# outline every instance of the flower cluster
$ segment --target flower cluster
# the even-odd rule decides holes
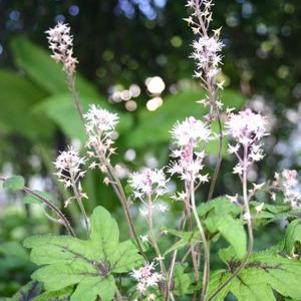
[[[221,102],[216,99],[216,94],[214,97],[213,95],[217,89],[222,89],[223,83],[218,83],[217,78],[220,73],[220,66],[222,63],[222,59],[221,52],[224,46],[224,45],[220,39],[220,29],[214,30],[210,33],[209,29],[212,19],[212,8],[213,4],[211,0],[205,0],[201,1],[197,0],[188,0],[187,5],[186,5],[192,12],[189,18],[185,19],[192,30],[196,37],[192,45],[193,51],[191,58],[196,61],[196,66],[195,77],[200,79],[205,89],[208,90],[208,97],[202,101],[203,105],[222,106]]]
[[[215,36],[211,37],[206,36],[201,36],[198,40],[193,41],[193,52],[191,57],[197,62],[197,71],[194,75],[198,78],[205,77],[209,81],[213,80],[219,75],[220,71],[219,66],[221,63],[221,57],[220,53],[223,47],[223,43]]]
[[[238,159],[238,163],[234,169],[234,173],[242,175],[244,169],[249,167],[253,163],[262,160],[264,155],[262,147],[261,140],[264,136],[268,135],[267,130],[267,119],[260,114],[252,112],[250,109],[245,109],[247,110],[242,111],[237,114],[231,113],[226,123],[226,127],[230,136],[235,140],[236,144],[229,146],[229,152],[236,155]],[[240,155],[240,150],[242,146],[243,150],[243,155]],[[245,158],[247,162],[244,161]]]
[[[170,164],[168,171],[173,175],[178,174],[183,181],[193,182],[197,181],[201,183],[208,181],[207,175],[202,175],[201,172],[204,166],[203,162],[205,155],[204,151],[201,150],[202,146],[206,145],[212,138],[211,132],[206,124],[201,121],[196,119],[193,117],[189,117],[182,122],[178,122],[173,128],[171,132],[175,148],[172,152],[171,157],[176,160]]]
[[[166,191],[167,180],[163,170],[155,170],[148,168],[144,169],[144,170],[130,174],[129,179],[129,184],[133,191],[135,198],[138,198],[142,200],[146,197],[154,197],[156,200],[160,196],[162,196]]]
[[[62,182],[66,188],[71,187],[73,182],[77,183],[81,178],[83,178],[86,172],[81,169],[82,165],[85,164],[85,158],[80,157],[78,152],[73,148],[69,147],[67,151],[64,151],[59,155],[54,163],[55,167],[57,171],[55,174],[56,174],[60,182]]]
[[[138,291],[142,294],[144,294],[148,288],[157,286],[164,278],[163,275],[155,271],[155,268],[154,263],[149,263],[151,264],[147,264],[139,269],[134,269],[131,274],[131,275],[138,283],[137,287]]]
[[[59,22],[55,27],[50,29],[46,31],[49,47],[53,54],[51,57],[57,62],[63,63],[63,69],[67,75],[72,76],[75,72],[76,66],[78,62],[76,58],[73,55],[73,37],[70,33],[70,29],[69,25]]]
[[[88,137],[87,146],[89,150],[88,155],[91,157],[95,157],[99,159],[101,163],[101,169],[105,168],[103,165],[104,160],[109,160],[110,156],[116,151],[113,147],[114,142],[112,138],[115,130],[116,125],[118,124],[119,118],[117,114],[110,112],[95,105],[91,105],[87,113],[84,114],[85,126]],[[94,163],[91,167],[95,167]]]
[[[299,208],[301,205],[301,187],[298,178],[298,174],[296,170],[283,170],[280,174],[278,173],[275,174],[275,180],[273,184],[274,188],[275,188],[282,191],[284,195],[285,199],[283,200],[287,203],[290,203],[292,208]]]

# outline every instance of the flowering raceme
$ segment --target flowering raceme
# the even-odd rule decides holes
[[[252,163],[260,161],[264,156],[261,141],[263,137],[268,135],[267,130],[267,119],[260,114],[252,112],[250,109],[245,109],[247,110],[242,111],[237,114],[231,113],[227,122],[226,121],[226,126],[229,135],[233,138],[236,143],[235,145],[229,145],[229,152],[236,155],[238,162],[234,169],[234,173],[242,175],[243,169],[249,167]],[[244,162],[244,158],[239,154],[241,146],[245,152],[242,156],[246,156],[246,162]]]
[[[189,117],[182,122],[178,122],[173,128],[171,132],[175,148],[170,156],[176,160],[170,164],[168,171],[173,175],[178,174],[183,181],[194,181],[204,182],[208,181],[207,175],[201,175],[200,171],[204,168],[203,161],[206,154],[200,149],[211,140],[212,136],[211,132],[206,124],[201,121],[196,119],[193,117]]]
[[[95,105],[91,105],[87,113],[84,115],[85,127],[88,137],[87,146],[90,151],[89,154],[92,157],[96,157],[102,160],[108,160],[115,150],[112,146],[114,142],[112,138],[115,128],[118,123],[119,119],[118,115],[110,112]]]
[[[133,190],[135,198],[143,199],[146,197],[151,196],[155,198],[155,199],[163,195],[166,191],[166,187],[167,181],[163,170],[153,170],[149,168],[144,169],[144,170],[130,174],[129,179],[129,184]]]
[[[75,72],[76,66],[78,62],[76,58],[73,55],[73,37],[70,33],[70,29],[69,25],[59,22],[55,27],[50,29],[46,31],[49,47],[52,50],[53,54],[51,57],[57,62],[63,63],[63,69],[67,75],[72,76]]]
[[[207,97],[200,102],[206,106],[210,104],[211,110],[211,114],[216,114],[220,119],[218,110],[222,107],[222,104],[218,97],[217,91],[223,88],[223,82],[217,80],[221,72],[222,57],[221,52],[224,46],[223,42],[220,39],[220,33],[221,29],[210,30],[210,26],[212,21],[212,6],[214,5],[211,0],[205,0],[201,1],[197,0],[188,0],[186,5],[191,11],[191,15],[185,19],[195,35],[195,39],[192,45],[193,50],[191,57],[196,63],[196,69],[194,73],[195,77],[201,80],[201,84],[208,93]]]
[[[284,195],[284,202],[289,203],[290,203],[292,208],[299,208],[301,205],[301,190],[300,183],[298,179],[298,174],[296,170],[283,170],[280,174],[278,173],[275,174],[275,180],[273,184],[273,186],[277,189],[282,191]]]
[[[131,275],[138,283],[137,287],[138,291],[142,294],[144,294],[148,288],[157,286],[159,282],[163,280],[164,276],[161,274],[155,271],[155,268],[154,263],[149,263],[151,264],[147,264],[139,269],[134,269],[131,274]]]
[[[70,187],[72,186],[72,182],[76,182],[75,183],[79,182],[81,178],[83,178],[86,172],[81,169],[82,165],[85,164],[85,158],[80,157],[78,152],[73,148],[69,147],[67,151],[63,151],[57,158],[54,164],[57,170],[56,174],[60,182],[62,182],[66,188]]]

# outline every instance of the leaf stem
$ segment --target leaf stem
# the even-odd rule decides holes
[[[69,233],[70,235],[75,236],[75,233],[68,220],[59,208],[58,208],[44,197],[27,187],[24,187],[23,190],[25,193],[33,196],[42,202],[49,208],[55,212],[60,218],[63,224]]]
[[[197,212],[195,200],[195,198],[194,179],[192,179],[190,185],[191,204],[192,208],[193,215],[200,233],[203,244],[204,254],[204,271],[203,276],[201,296],[200,300],[202,301],[205,300],[206,295],[208,288],[210,277],[210,253],[209,246],[205,233],[204,228],[201,222]]]
[[[71,174],[71,180],[73,192],[74,192],[75,198],[79,206],[81,212],[83,216],[86,230],[87,234],[88,238],[90,233],[89,229],[90,227],[89,219],[86,212],[85,208],[82,201],[82,197],[81,193],[78,188],[73,174]]]
[[[67,75],[67,85],[71,94],[72,94],[73,102],[76,109],[77,110],[83,124],[84,124],[84,117],[82,105],[80,99],[79,94],[76,89],[76,80],[74,75]]]
[[[227,280],[216,289],[211,295],[208,299],[207,301],[211,301],[214,300],[217,295],[226,287],[231,283],[233,279],[237,277],[240,272],[245,268],[252,253],[254,242],[253,229],[251,213],[249,204],[248,189],[247,181],[248,165],[248,145],[244,146],[243,170],[243,176],[242,180],[243,188],[243,196],[245,211],[245,216],[247,221],[248,237],[248,246],[246,255],[240,265]]]
[[[155,238],[154,232],[153,221],[153,206],[152,202],[151,195],[148,195],[148,216],[149,234],[151,243],[154,249],[157,256],[157,260],[159,261],[161,273],[167,274],[166,273],[166,269],[161,252],[159,247]]]
[[[219,110],[217,107],[217,118],[219,129],[219,144],[218,155],[216,164],[213,177],[211,183],[209,190],[207,201],[208,199],[208,201],[212,199],[214,192],[214,191],[219,174],[221,168],[222,160],[222,152],[224,136],[223,131],[221,119]]]

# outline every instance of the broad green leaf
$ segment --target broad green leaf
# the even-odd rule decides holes
[[[5,124],[5,128],[9,131],[23,135],[30,138],[44,137],[44,136],[48,137],[52,132],[52,127],[50,123],[46,123],[43,117],[33,113],[32,110],[33,106],[38,103],[47,96],[46,92],[27,79],[8,70],[0,70],[0,101],[1,105],[0,116],[1,123]]]
[[[119,230],[116,222],[107,210],[102,207],[97,207],[94,211],[91,217],[91,234],[89,240],[82,240],[69,236],[38,236],[27,238],[24,242],[25,247],[32,249],[30,256],[32,261],[41,267],[32,275],[32,279],[42,282],[48,292],[61,290],[72,285],[78,285],[71,297],[71,301],[79,301],[83,300],[83,295],[85,301],[95,301],[98,295],[104,301],[111,301],[116,291],[114,274],[122,273],[126,273],[143,263],[143,259],[138,253],[137,249],[131,241],[119,242]]]
[[[300,220],[293,220],[288,226],[286,230],[285,237],[285,249],[287,253],[291,256],[296,255],[296,253],[300,255],[301,251],[301,224]]]
[[[20,289],[13,297],[8,300],[13,301],[32,301],[36,300],[35,297],[39,295],[42,291],[42,285],[35,281],[31,281]],[[46,300],[49,301],[51,300]]]
[[[58,94],[44,99],[42,103],[38,105],[35,109],[35,113],[41,113],[45,115],[58,126],[61,128],[66,135],[72,138],[80,138],[83,142],[85,138],[85,134],[82,122],[76,109],[73,103],[72,96],[69,94]],[[99,97],[95,98],[85,97],[81,99],[82,106],[85,113],[88,109],[90,104],[95,104],[105,108],[110,108],[104,98]],[[130,114],[122,113],[118,115],[120,115],[120,123],[118,127],[118,131],[122,132],[126,130],[131,126],[132,122],[132,117]]]
[[[236,297],[238,301],[276,301],[273,291],[277,291],[281,295],[285,297],[289,297],[297,300],[301,300],[301,287],[299,283],[301,275],[301,262],[297,260],[287,258],[279,255],[273,250],[269,250],[264,252],[254,253],[249,260],[245,269],[244,268],[233,281],[217,295],[216,301],[222,301],[230,292]],[[212,273],[207,298],[227,279],[231,276],[231,272],[223,270]],[[231,261],[227,263],[231,269],[235,269],[239,264],[239,262]]]
[[[23,37],[18,37],[13,39],[11,45],[15,60],[17,65],[21,68],[38,84],[52,94],[63,93],[68,92],[65,75],[62,71],[62,66],[50,58],[50,53],[29,41],[29,40]],[[92,97],[99,97],[99,95],[93,86],[79,75],[77,75],[77,85],[80,95]]]
[[[99,294],[99,297],[100,295],[102,301],[111,301],[113,298],[116,292],[116,285],[113,276],[108,276],[110,277],[105,278],[100,281],[99,281],[98,277],[94,277],[94,278],[91,277],[84,280],[78,285],[75,291],[70,300],[70,301],[85,300],[95,300]]]
[[[218,254],[219,258],[225,263],[229,262],[227,261],[232,261],[237,259],[236,253],[235,252],[232,246],[230,246],[226,248],[219,249]]]
[[[220,233],[223,237],[233,248],[238,258],[243,258],[246,253],[247,241],[246,233],[245,232],[242,221],[237,217],[241,211],[239,207],[232,203],[225,197],[221,197],[202,204],[198,207],[198,211],[203,222],[206,227],[210,233],[215,234],[216,232]]]
[[[3,188],[8,190],[15,191],[21,190],[23,189],[25,185],[25,181],[23,177],[21,176],[13,176],[7,179],[3,182]]]
[[[203,203],[198,207],[198,211],[201,217],[205,217],[208,213],[212,211],[217,212],[215,213],[221,212],[224,214],[229,214],[235,216],[239,215],[240,211],[241,212],[240,208],[236,205],[230,202],[229,198],[222,196],[224,197],[218,197],[214,199],[207,202]]]
[[[205,92],[201,90],[187,90],[174,95],[167,96],[164,100],[163,106],[154,112],[150,112],[145,109],[139,113],[139,126],[131,132],[128,138],[129,146],[138,148],[150,145],[158,144],[163,142],[168,143],[170,140],[170,131],[175,123],[184,119],[189,116],[193,116],[197,118],[202,118],[208,111],[201,105],[195,102],[205,97]],[[223,99],[226,105],[231,103],[231,107],[239,108],[244,103],[244,99],[238,94],[232,91],[225,91],[223,95]],[[212,142],[211,149],[217,153],[217,144]]]
[[[221,214],[216,221],[217,228],[218,230],[224,238],[224,239],[228,241],[235,251],[238,258],[240,259],[244,257],[246,253],[247,243],[247,239],[245,231],[243,226],[240,220],[236,220],[232,217],[229,215],[225,215],[224,218]]]
[[[62,290],[50,292],[45,292],[34,298],[32,301],[66,301],[70,299],[68,297],[72,294],[73,290],[73,288],[72,287],[68,287]]]

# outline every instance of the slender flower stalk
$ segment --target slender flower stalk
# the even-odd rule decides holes
[[[62,211],[46,198],[38,193],[27,187],[26,186],[22,189],[25,194],[33,196],[35,198],[41,202],[51,210],[55,213],[56,213],[59,218],[59,219],[57,222],[65,227],[67,231],[70,235],[75,237],[76,236],[71,224],[67,218],[63,213]],[[0,177],[0,181],[4,181],[7,179],[4,177]]]
[[[204,228],[202,224],[198,215],[195,200],[195,191],[193,182],[191,182],[190,190],[191,194],[190,200],[191,198],[192,211],[200,233],[202,241],[204,252],[204,265],[203,278],[202,285],[201,296],[200,300],[202,301],[205,300],[209,284],[210,276],[210,250],[209,243],[207,240]]]
[[[167,190],[166,187],[167,181],[163,170],[153,170],[149,168],[144,169],[144,170],[130,174],[129,179],[129,184],[132,188],[134,197],[140,200],[143,205],[145,209],[141,211],[143,216],[145,216],[148,224],[149,230],[149,236],[150,242],[154,249],[157,257],[157,259],[160,264],[161,273],[166,275],[166,268],[164,263],[164,259],[161,253],[155,234],[153,222],[153,218],[155,206],[155,201],[157,201],[159,197],[165,194]],[[159,210],[165,211],[165,207],[161,208],[159,205]]]
[[[260,161],[264,157],[261,141],[261,139],[267,135],[267,120],[259,114],[253,113],[251,110],[247,109],[236,114],[231,114],[226,124],[229,133],[236,142],[234,146],[229,146],[229,152],[235,155],[238,161],[237,165],[234,168],[233,173],[238,174],[241,180],[243,189],[243,203],[242,207],[244,210],[244,217],[247,223],[248,237],[248,245],[247,252],[241,263],[228,279],[223,283],[209,296],[208,301],[214,300],[218,293],[231,283],[246,266],[252,253],[254,241],[252,217],[249,204],[251,196],[248,191],[248,173],[251,166],[256,162]],[[240,150],[242,151],[242,155],[239,154]]]
[[[197,211],[195,199],[195,191],[197,186],[208,181],[208,175],[201,174],[204,167],[203,163],[205,156],[204,150],[202,150],[211,139],[212,136],[207,124],[193,117],[189,117],[182,122],[178,122],[171,131],[175,148],[172,152],[171,156],[173,160],[168,170],[172,175],[177,174],[184,183],[185,191],[183,194],[184,208],[184,212],[192,230],[192,223],[191,212],[199,230],[204,251],[204,261],[203,284],[201,295],[201,300],[205,300],[206,293],[208,288],[210,271],[210,259],[209,244],[206,237],[204,228],[199,218]],[[199,259],[195,255],[194,246],[191,251],[196,278],[198,282]]]
[[[223,83],[219,79],[221,72],[222,59],[221,52],[224,46],[220,39],[220,33],[221,29],[214,30],[210,30],[210,26],[212,21],[212,10],[213,4],[212,0],[188,0],[186,5],[191,11],[191,15],[185,19],[196,37],[192,45],[193,49],[192,57],[196,63],[195,77],[200,80],[202,86],[207,93],[207,97],[199,102],[205,106],[209,106],[210,110],[208,119],[212,121],[217,120],[219,131],[219,146],[218,155],[214,172],[208,194],[208,200],[212,199],[222,162],[222,149],[224,136],[221,118],[222,103],[219,97],[219,91],[223,89]]]

